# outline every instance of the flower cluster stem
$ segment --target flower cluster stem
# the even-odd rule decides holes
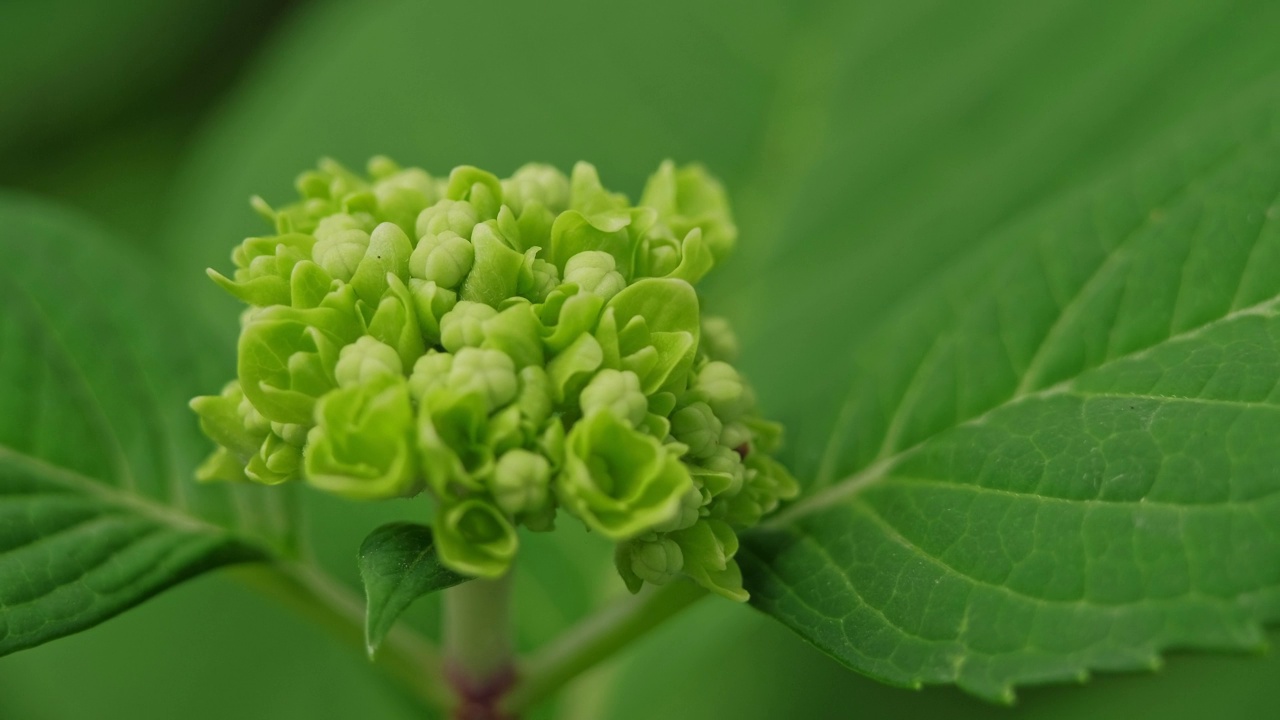
[[[511,595],[512,580],[509,574],[495,580],[473,580],[446,590],[443,595],[445,672],[456,697],[453,716],[458,720],[511,720],[515,716],[500,711],[499,703],[515,682],[515,661],[513,641]]]

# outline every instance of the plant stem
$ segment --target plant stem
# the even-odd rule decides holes
[[[296,562],[280,562],[273,564],[245,565],[230,569],[237,579],[305,616],[331,632],[336,637],[364,654],[366,650],[364,633],[365,609],[363,600],[345,586],[312,565]],[[454,703],[453,694],[444,682],[441,662],[434,646],[401,623],[390,632],[379,649],[374,663],[417,701],[432,707],[451,707]]]
[[[443,597],[443,629],[446,672],[459,702],[454,715],[461,720],[494,720],[505,717],[498,709],[498,701],[512,687],[515,677],[511,598],[512,578],[510,573],[496,580],[476,579],[445,590]]]
[[[657,588],[647,587],[639,594],[612,605],[589,617],[535,654],[520,669],[518,682],[502,701],[503,707],[509,712],[518,714],[546,698],[584,671],[605,659],[625,645],[668,619],[706,595],[706,591],[689,581],[679,580]]]

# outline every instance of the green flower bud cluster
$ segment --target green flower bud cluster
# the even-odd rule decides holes
[[[518,527],[551,531],[560,509],[617,544],[617,568],[631,590],[684,575],[727,597],[745,599],[736,562],[737,534],[797,492],[794,480],[772,459],[780,429],[758,418],[751,390],[731,364],[737,344],[723,320],[702,319],[694,284],[731,250],[737,236],[721,186],[701,169],[664,163],[647,184],[639,206],[603,188],[593,167],[580,162],[569,178],[549,166],[527,165],[505,180],[473,167],[458,167],[444,179],[376,157],[362,177],[329,160],[297,179],[301,201],[277,210],[256,199],[253,205],[274,224],[274,235],[246,239],[233,253],[233,277],[209,271],[215,282],[249,305],[242,317],[237,376],[220,394],[191,402],[218,449],[200,469],[201,478],[276,484],[295,479],[351,499],[383,499],[427,493],[435,500],[434,530],[441,561],[460,573],[493,578],[507,571],[519,547]]]

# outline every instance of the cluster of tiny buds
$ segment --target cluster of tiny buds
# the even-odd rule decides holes
[[[430,495],[434,509],[433,529],[441,562],[464,575],[494,578],[507,572],[520,546],[517,530],[551,531],[561,510],[615,543],[618,572],[632,591],[684,575],[725,597],[746,599],[737,562],[738,534],[796,493],[796,482],[774,458],[781,430],[758,415],[753,393],[733,365],[738,345],[724,319],[702,316],[695,284],[732,249],[737,235],[722,186],[700,167],[664,163],[649,180],[637,205],[603,187],[593,166],[580,162],[569,177],[549,166],[527,164],[505,180],[473,167],[458,167],[444,179],[376,157],[363,177],[329,160],[297,179],[301,200],[278,210],[255,198],[254,205],[274,226],[274,235],[247,239],[233,251],[233,277],[209,271],[215,282],[249,305],[242,317],[236,378],[217,395],[192,400],[204,430],[220,446],[200,469],[201,478],[277,484],[295,479],[354,500]]]

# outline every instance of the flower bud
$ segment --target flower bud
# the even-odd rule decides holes
[[[435,389],[447,386],[450,372],[452,368],[454,356],[449,353],[441,353],[431,350],[416,361],[408,381],[411,396],[421,402]]]
[[[470,242],[452,231],[445,231],[436,235],[426,235],[419,241],[410,258],[410,272],[412,276],[434,282],[441,287],[451,289],[458,287],[472,268],[475,256],[474,248]]]
[[[516,397],[518,385],[514,364],[510,357],[499,351],[474,348],[463,348],[455,354],[448,380],[449,387],[461,393],[475,393],[481,395],[490,411],[506,405]]]
[[[536,259],[532,265],[531,271],[532,275],[531,288],[526,296],[535,302],[544,302],[549,295],[560,283],[559,273],[555,265],[542,259]]]
[[[707,589],[735,601],[745,601],[748,596],[742,585],[741,572],[734,558],[739,546],[737,535],[729,525],[713,518],[707,518],[688,528],[669,535],[680,546],[684,559],[684,573]]]
[[[222,447],[228,449],[243,465],[258,450],[269,431],[269,425],[245,398],[238,381],[231,381],[224,386],[220,395],[197,397],[190,402],[190,406],[198,414],[202,431]]]
[[[302,447],[305,445],[307,432],[309,431],[309,425],[273,422],[271,425],[271,432],[282,439],[287,443],[296,447]]]
[[[635,427],[641,424],[647,414],[648,406],[647,398],[641,390],[639,378],[631,371],[620,371],[606,368],[598,371],[582,391],[580,398],[580,403],[584,416],[603,411],[610,411],[619,419]]]
[[[616,269],[616,262],[613,256],[606,252],[594,251],[585,251],[572,256],[566,263],[564,281],[578,286],[607,300],[626,288],[626,280]]]
[[[696,485],[691,485],[680,498],[676,511],[668,520],[654,525],[652,529],[658,532],[669,532],[690,527],[697,522],[702,513],[705,500],[702,493]]]
[[[678,440],[689,447],[689,453],[692,457],[699,458],[707,457],[716,451],[723,426],[707,404],[702,402],[696,402],[674,413],[671,419],[671,433]]]
[[[344,281],[350,281],[366,254],[370,240],[370,234],[364,230],[352,228],[336,231],[326,235],[324,239],[317,241],[312,251],[313,260],[333,278]]]
[[[369,336],[363,336],[354,343],[345,347],[341,350],[335,370],[335,377],[340,388],[371,382],[382,377],[399,377],[403,371],[401,360],[395,349]]]
[[[745,390],[742,378],[732,366],[723,361],[713,361],[706,364],[697,374],[691,389],[695,396],[707,403],[719,418],[726,422],[737,419],[746,408],[750,400]]]
[[[415,225],[415,233],[420,238],[444,233],[450,231],[464,238],[469,238],[479,218],[474,207],[469,203],[464,201],[445,199],[425,209],[418,215]]]
[[[675,579],[684,567],[683,554],[679,545],[674,541],[665,537],[658,537],[652,540],[638,540],[630,542],[630,560],[631,570],[642,580],[658,585],[665,584]]]
[[[721,260],[732,250],[737,238],[737,229],[731,218],[727,196],[722,185],[699,165],[689,165],[677,169],[671,161],[665,161],[649,180],[642,195],[640,204],[657,209],[661,217],[677,237],[684,237],[695,228],[699,228],[716,261]]]
[[[724,425],[719,441],[722,446],[734,449],[740,457],[750,453],[750,445],[753,435],[751,430],[745,423],[734,421]]]
[[[702,331],[700,345],[700,350],[708,356],[712,361],[736,362],[740,349],[740,343],[728,322],[725,318],[717,316],[705,316],[702,320]]]
[[[459,301],[440,320],[442,345],[448,350],[455,353],[466,347],[478,347],[483,343],[485,335],[484,322],[498,314],[495,309],[483,303],[465,301]]]
[[[535,202],[555,212],[563,211],[568,206],[569,180],[564,174],[554,167],[545,164],[531,163],[521,167],[507,180],[502,181],[503,201],[518,214],[522,213],[528,204]]]
[[[540,455],[523,449],[514,449],[507,452],[498,459],[489,482],[490,491],[499,507],[511,517],[541,508],[547,502],[550,466],[547,460]]]
[[[296,477],[302,463],[302,454],[300,448],[286,442],[275,433],[268,435],[259,451],[245,467],[245,475],[250,479],[263,484],[272,485],[283,483]]]
[[[712,473],[722,474],[729,479],[729,483],[725,488],[718,490],[717,494],[734,495],[740,490],[744,481],[746,469],[738,453],[733,449],[719,444],[711,453],[699,460],[699,466]]]

